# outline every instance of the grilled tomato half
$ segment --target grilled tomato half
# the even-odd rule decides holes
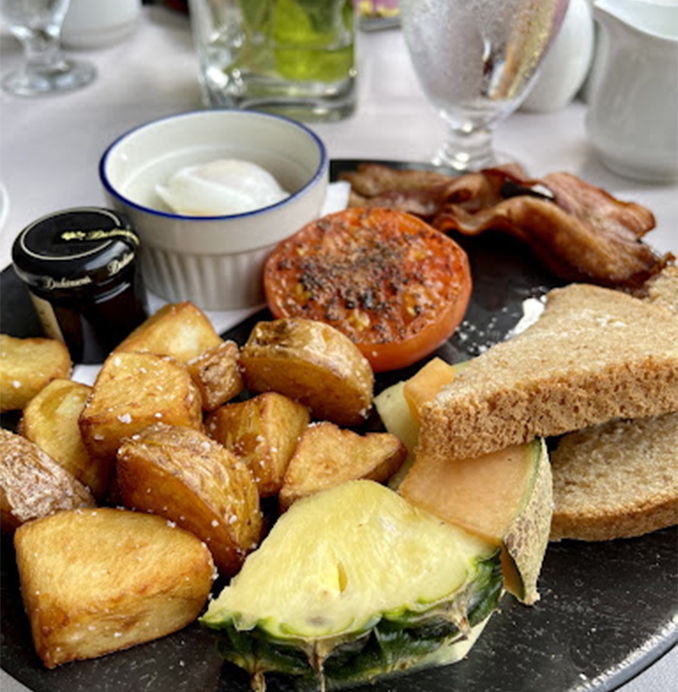
[[[471,277],[467,254],[452,239],[410,214],[385,208],[350,208],[312,221],[277,246],[267,260],[264,271],[264,287],[268,306],[274,317],[301,317],[325,322],[346,334],[361,350],[376,372],[403,368],[430,354],[451,335],[464,317],[471,291]]]

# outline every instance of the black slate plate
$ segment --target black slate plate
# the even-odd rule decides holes
[[[571,692],[595,689],[602,692],[615,689],[654,662],[676,643],[678,610],[678,532],[674,527],[636,539],[594,544],[566,542],[549,546],[540,581],[541,600],[529,609],[507,595],[467,659],[455,665],[416,672],[361,687],[360,692]],[[214,636],[195,624],[172,636],[95,660],[73,663],[48,672],[34,653],[27,618],[23,612],[11,542],[3,538],[0,568],[0,657],[2,668],[35,692],[168,692],[248,692],[248,679],[239,669],[218,659]],[[539,296],[556,284],[518,243],[500,235],[486,234],[480,239],[457,239],[469,254],[475,286],[464,324],[438,353],[452,363],[477,354],[491,343],[503,339],[522,315],[522,301]],[[0,331],[18,336],[39,335],[40,329],[28,296],[10,268],[0,275]],[[238,342],[244,341],[254,321],[266,316],[265,311],[227,333]],[[270,678],[268,692],[292,692],[293,686],[285,680]],[[382,388],[410,373],[404,371],[378,377]],[[332,173],[354,167],[356,161],[334,161]]]

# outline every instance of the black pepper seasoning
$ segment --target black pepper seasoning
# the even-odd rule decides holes
[[[74,363],[101,363],[112,349],[148,316],[146,298],[138,260],[139,238],[126,219],[118,213],[107,209],[86,207],[64,210],[42,217],[23,230],[14,242],[12,256],[15,271],[27,286],[47,336],[60,339],[67,345]]]

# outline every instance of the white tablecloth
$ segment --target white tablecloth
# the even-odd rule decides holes
[[[138,32],[124,42],[98,51],[80,51],[77,56],[96,62],[99,73],[97,81],[83,90],[53,97],[22,99],[0,95],[0,179],[8,194],[9,210],[0,234],[0,268],[9,265],[12,241],[21,229],[43,214],[72,206],[105,204],[98,177],[98,163],[105,146],[130,128],[157,117],[202,107],[188,19],[164,8],[144,8]],[[342,122],[312,126],[327,144],[331,158],[343,158],[429,161],[443,135],[443,122],[426,102],[414,78],[400,31],[361,34],[359,100],[356,115]],[[577,101],[564,110],[550,114],[515,113],[496,132],[496,148],[517,158],[534,177],[556,170],[570,171],[622,198],[649,206],[657,217],[657,227],[645,239],[659,250],[678,252],[678,186],[647,185],[615,176],[600,164],[587,141],[584,122],[586,106]],[[623,687],[623,692],[669,692],[678,678],[678,652],[676,648],[640,676]],[[4,32],[0,41],[0,67],[4,73],[20,60],[19,45]],[[1,672],[0,688],[9,692],[26,689]]]

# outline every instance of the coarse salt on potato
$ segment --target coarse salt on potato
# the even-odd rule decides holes
[[[130,508],[163,516],[196,535],[207,544],[221,573],[229,577],[238,571],[247,553],[256,547],[261,537],[262,519],[257,488],[249,469],[234,455],[203,433],[186,427],[158,424],[147,428],[122,444],[117,455],[117,485],[124,505]]]
[[[115,454],[122,441],[149,426],[159,422],[202,429],[202,398],[185,366],[171,358],[148,353],[114,351],[105,361],[79,418],[79,425],[83,440],[89,451],[101,464],[106,465],[111,475],[115,462]]]
[[[308,409],[301,404],[277,392],[266,392],[245,401],[224,405],[209,415],[205,423],[207,434],[232,452],[247,465],[253,476],[262,497],[274,496],[280,491],[287,466],[300,438],[310,421]]]
[[[110,508],[62,512],[24,525],[14,535],[21,590],[36,650],[48,669],[77,659],[89,659],[155,639],[180,629],[192,622],[201,612],[208,597],[214,574],[214,568],[209,549],[196,537],[156,516]]]
[[[25,437],[33,442],[80,481],[89,488],[98,500],[102,500],[108,488],[109,480],[108,473],[88,451],[82,439],[78,423],[79,418],[92,387],[72,380],[58,378],[49,383],[44,389],[31,400],[24,410],[20,423],[19,431]]]
[[[63,343],[55,339],[39,338],[18,338],[0,333],[0,411],[21,410],[44,387],[55,378],[69,378],[72,368],[72,363],[69,351]]]
[[[361,435],[351,430],[341,428],[329,422],[321,422],[310,425],[303,434],[288,465],[279,495],[280,510],[285,511],[296,501],[326,488],[353,480],[364,479],[384,482],[397,472],[407,457],[407,448],[399,438],[389,433],[369,433]]]

